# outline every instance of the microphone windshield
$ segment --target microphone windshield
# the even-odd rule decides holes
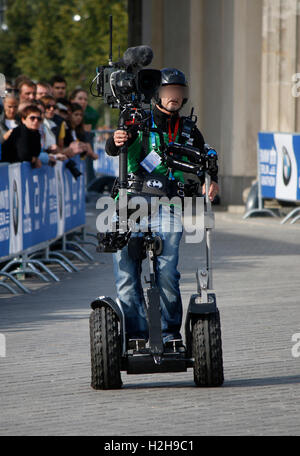
[[[138,47],[134,47],[128,48],[125,52],[123,56],[123,61],[126,67],[130,67],[129,66],[137,68],[140,67],[144,67],[148,65],[152,62],[153,58],[153,52],[150,46],[138,46]]]

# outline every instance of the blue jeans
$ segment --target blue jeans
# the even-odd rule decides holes
[[[159,216],[152,220],[150,226],[154,235],[158,235],[162,238],[163,244],[163,250],[161,255],[156,258],[155,272],[156,274],[156,283],[159,289],[160,295],[161,319],[162,334],[164,343],[168,340],[181,338],[180,330],[182,321],[182,304],[179,286],[180,274],[177,269],[179,253],[179,246],[182,235],[182,226],[177,214],[171,209],[170,219],[171,225],[171,230],[166,230],[164,224],[164,208],[160,208]],[[125,316],[126,331],[128,338],[141,338],[147,340],[149,336],[143,290],[141,282],[141,262],[131,258],[128,253],[128,246],[127,246],[113,255],[115,280],[116,278],[117,295],[121,303]],[[140,236],[142,233],[133,233],[132,236]]]

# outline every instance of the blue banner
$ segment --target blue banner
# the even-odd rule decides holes
[[[21,170],[21,175],[23,202],[23,250],[35,244],[43,242],[47,240],[55,238],[57,233],[57,219],[56,214],[57,210],[56,197],[56,191],[53,196],[53,186],[55,190],[55,170],[49,166],[44,166],[40,169],[32,169],[30,163],[22,163]]]
[[[117,177],[119,174],[119,157],[113,157],[106,154],[105,149],[105,145],[106,141],[100,136],[102,135],[97,135],[94,144],[94,149],[97,154],[99,158],[93,162],[93,166],[96,173],[104,174],[109,176],[113,176]]]
[[[275,199],[293,202],[300,201],[300,135],[296,134],[282,133],[259,133],[258,138],[258,154],[260,173],[260,180],[262,197]]]
[[[64,165],[63,169],[64,191],[64,199],[65,221],[65,231],[68,231],[81,225],[85,224],[85,198],[84,185],[85,163],[83,160],[78,159],[76,162],[77,168],[81,171],[82,175],[76,180],[71,174],[69,170]]]
[[[73,158],[82,174],[76,181],[63,162],[57,162],[54,167],[46,165],[39,169],[32,169],[30,163],[24,162],[11,165],[0,164],[0,258],[19,253],[29,248],[46,241],[54,240],[70,230],[85,224],[85,162],[77,157]]]

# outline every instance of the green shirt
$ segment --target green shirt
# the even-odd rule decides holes
[[[92,127],[92,130],[95,130],[96,128],[100,117],[97,111],[92,107],[88,105],[85,111],[84,116],[84,124],[93,126]]]
[[[140,164],[143,159],[142,154],[142,149],[143,133],[138,131],[138,135],[136,139],[133,144],[128,147],[128,173],[136,173],[141,169]],[[152,172],[152,174],[157,174],[168,175],[168,168],[165,163],[161,162]],[[183,172],[175,169],[172,173],[175,179],[179,181],[184,182]],[[155,141],[156,145],[155,150],[156,153],[161,156],[160,145],[160,139],[158,134],[154,132],[155,136]],[[148,146],[148,153],[150,153],[153,149],[151,137],[149,137]],[[163,133],[165,143],[168,144],[169,142],[168,133]],[[178,133],[175,141],[179,141],[179,133]],[[186,157],[182,157],[182,160],[187,161]]]

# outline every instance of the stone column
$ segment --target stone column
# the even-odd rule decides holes
[[[299,130],[300,125],[299,116],[299,110],[300,98],[293,95],[293,75],[300,72],[299,45],[300,32],[299,27],[300,0],[264,0],[263,11],[263,36],[262,57],[263,61],[262,70],[262,122],[261,126],[263,131],[272,131],[293,132]]]
[[[221,88],[221,97],[220,101],[221,111],[219,140],[220,144],[220,177],[222,201],[226,204],[242,204],[242,193],[256,175],[257,165],[257,134],[260,129],[261,70],[261,34],[262,0],[222,0],[222,13],[221,58],[220,73],[217,77]]]
[[[158,68],[162,68],[164,64],[164,19],[165,21],[164,12],[164,0],[152,0],[152,38],[151,42],[154,53],[153,67]]]
[[[203,55],[204,33],[204,7],[203,0],[190,0],[190,47],[189,51],[190,63],[190,77],[189,81],[190,93],[190,99],[191,101],[189,107],[193,106],[195,109],[195,113],[198,117],[198,123],[199,127],[204,123],[204,103],[203,96],[204,74],[204,59]]]

